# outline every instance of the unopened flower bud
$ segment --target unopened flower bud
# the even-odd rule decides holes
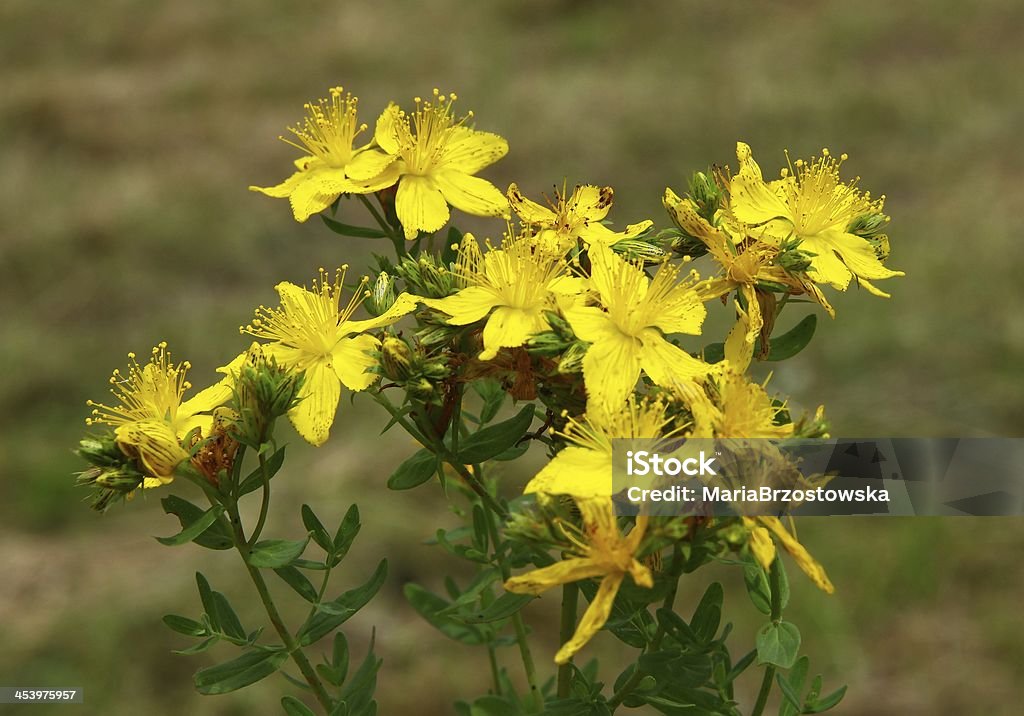
[[[303,379],[303,374],[278,364],[274,358],[266,355],[259,344],[253,342],[235,380],[235,396],[239,414],[238,423],[242,438],[257,445],[266,439],[269,427],[275,419],[286,414],[296,404]]]
[[[403,340],[394,336],[386,336],[382,342],[380,350],[381,359],[380,363],[383,375],[390,380],[401,383],[407,380],[412,374],[412,352],[408,344]]]
[[[364,304],[368,312],[375,316],[379,316],[386,312],[395,303],[394,278],[385,271],[381,271],[378,275],[371,288],[370,293]]]

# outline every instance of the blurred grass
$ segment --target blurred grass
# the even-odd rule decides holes
[[[1023,6],[1014,0],[737,3],[492,2],[376,3],[168,2],[7,0],[0,8],[0,314],[0,508],[4,574],[0,614],[8,632],[0,659],[1,681],[85,686],[90,714],[276,713],[272,685],[226,699],[203,699],[190,692],[188,674],[202,662],[168,655],[183,644],[158,623],[159,614],[196,607],[190,579],[196,565],[213,574],[219,556],[167,550],[148,538],[172,529],[153,498],[99,519],[87,511],[68,474],[79,467],[69,448],[79,436],[86,398],[101,398],[110,369],[162,339],[194,364],[197,385],[245,345],[236,332],[280,280],[306,281],[319,265],[364,264],[371,245],[334,236],[316,222],[296,227],[285,203],[247,192],[247,185],[275,183],[289,170],[293,150],[273,139],[300,116],[302,103],[340,82],[360,96],[366,122],[391,99],[404,102],[435,87],[457,90],[481,127],[508,137],[512,152],[486,174],[501,187],[514,179],[532,197],[563,181],[609,183],[617,189],[612,218],[620,224],[662,216],[660,192],[713,162],[730,163],[736,138],[750,142],[767,173],[783,162],[782,149],[805,156],[825,146],[851,153],[849,167],[873,193],[887,193],[893,251],[890,263],[909,275],[888,282],[889,302],[855,291],[837,298],[838,319],[821,323],[817,342],[776,372],[773,385],[804,407],[825,403],[839,435],[1019,435],[1024,427],[1024,301],[1020,145]],[[1024,529],[1018,520],[851,520],[810,522],[801,532],[832,573],[839,592],[830,599],[798,586],[792,608],[814,663],[831,675],[845,673],[852,690],[840,714],[1015,714],[1024,681],[1018,599],[1024,572],[1015,558]],[[451,645],[419,623],[400,598],[404,580],[435,582],[449,563],[427,547],[411,547],[446,520],[443,503],[423,487],[415,496],[384,494],[383,477],[411,448],[397,439],[387,452],[371,440],[383,419],[357,402],[340,416],[329,448],[294,450],[278,526],[299,529],[286,506],[311,501],[338,520],[350,501],[360,501],[367,525],[352,559],[366,574],[382,552],[393,560],[387,595],[350,625],[355,643],[375,624],[384,657],[382,712],[448,713],[454,694],[483,692],[478,655]],[[737,631],[738,649],[757,627],[752,615]],[[474,219],[461,224],[494,235],[500,227]],[[244,604],[244,583],[224,586]]]

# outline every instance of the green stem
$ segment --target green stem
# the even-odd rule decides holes
[[[264,454],[260,451],[258,458],[261,471],[262,483],[262,498],[259,516],[255,527],[247,542],[250,547],[256,543],[263,530],[268,513],[270,494],[270,477],[268,468]]]
[[[502,696],[501,679],[496,654],[496,648],[492,643],[487,645],[491,674],[493,682],[495,695]]]
[[[565,644],[570,640],[575,630],[579,591],[578,585],[574,582],[563,584],[560,619],[559,644]],[[557,674],[557,698],[569,698],[573,668],[571,661],[559,666]]]
[[[676,545],[673,554],[670,570],[671,581],[662,605],[664,609],[672,610],[678,589],[679,578],[682,572],[683,560],[680,548]],[[608,702],[608,706],[613,712],[641,681],[643,676],[637,668],[622,686],[616,691]],[[660,647],[666,633],[663,622],[658,627],[649,645],[644,649],[644,653],[656,652]]]
[[[363,194],[356,194],[357,197],[373,217],[383,231],[391,241],[395,249],[397,257],[400,259],[407,254],[404,238],[396,233],[394,229],[384,218]]]
[[[777,624],[781,621],[782,614],[781,593],[780,559],[777,555],[775,560],[772,564],[769,573],[771,597],[771,620]],[[775,665],[767,665],[765,671],[757,698],[750,716],[761,716],[765,708],[775,677],[776,669]]]
[[[518,610],[512,615],[511,620],[514,630],[530,693],[529,702],[536,713],[543,713],[544,700],[538,685],[535,663],[529,646],[527,630],[521,614]],[[496,515],[485,500],[483,507],[486,518],[486,523],[491,542],[496,553],[500,542],[500,537],[495,519]],[[504,582],[511,577],[511,570],[506,561],[498,559],[498,565]]]
[[[450,465],[479,497],[488,508],[503,519],[508,518],[508,511],[490,493],[477,477],[471,473],[461,461],[436,437],[432,439],[424,434],[421,430],[411,424],[388,399],[385,395],[379,392],[371,392],[374,400],[388,411],[396,421],[401,426],[424,447],[432,451],[446,463]]]

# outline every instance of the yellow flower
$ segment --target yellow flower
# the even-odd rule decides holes
[[[734,216],[754,228],[753,232],[764,240],[780,242],[791,236],[800,240],[799,250],[814,254],[809,270],[819,283],[828,283],[841,290],[846,290],[853,276],[874,295],[889,297],[873,285],[870,281],[906,275],[902,272],[890,270],[881,263],[871,243],[847,230],[853,220],[866,214],[878,214],[883,210],[884,196],[876,200],[857,189],[855,181],[840,183],[839,170],[847,155],[842,155],[838,161],[825,148],[821,156],[809,162],[797,159],[792,169],[783,170],[782,179],[766,183],[748,145],[739,142],[736,147],[740,170],[730,181],[730,208]]]
[[[679,270],[667,263],[660,266],[652,280],[647,277],[641,265],[625,261],[606,247],[595,244],[589,253],[592,263],[591,281],[598,294],[600,306],[574,306],[564,312],[578,338],[592,343],[583,359],[584,378],[589,400],[594,400],[611,410],[618,409],[633,390],[642,370],[658,385],[671,386],[675,381],[705,376],[712,368],[666,340],[663,334],[682,333],[699,334],[706,311],[693,281],[677,282]]]
[[[503,157],[508,151],[508,144],[501,136],[472,129],[465,125],[472,113],[457,120],[451,110],[457,95],[442,95],[435,88],[432,101],[415,100],[417,108],[410,117],[392,103],[381,115],[377,122],[375,136],[377,144],[395,160],[389,169],[400,176],[396,198],[396,211],[407,239],[414,239],[419,231],[431,233],[440,229],[449,219],[448,203],[469,214],[484,216],[509,216],[507,200],[492,183],[472,175]]]
[[[274,358],[281,367],[304,372],[304,380],[299,395],[299,402],[288,413],[297,433],[316,447],[326,442],[338,406],[342,384],[354,391],[365,390],[376,380],[376,375],[367,371],[377,363],[371,354],[381,342],[365,332],[391,324],[416,307],[417,299],[406,294],[400,295],[393,306],[379,317],[367,320],[353,320],[352,315],[365,297],[364,286],[368,279],[364,278],[346,306],[342,307],[340,301],[347,265],[336,271],[334,282],[329,282],[322,268],[318,280],[314,279],[311,290],[284,281],[275,287],[280,297],[281,308],[260,307],[251,323],[240,330],[244,333],[273,342],[265,346],[265,354]],[[248,354],[244,352],[220,371],[229,373],[236,371]]]
[[[282,140],[308,154],[295,162],[298,171],[278,185],[271,187],[249,186],[250,190],[257,191],[276,198],[289,198],[296,221],[302,222],[331,205],[342,193],[369,193],[393,185],[398,177],[397,168],[391,168],[391,157],[366,145],[357,149],[353,147],[354,139],[368,127],[358,124],[357,115],[358,100],[340,87],[330,89],[330,97],[305,105],[307,115],[302,125],[288,129],[297,138],[298,143],[281,136]]]
[[[213,419],[208,413],[231,396],[231,387],[224,380],[205,389],[184,402],[182,398],[191,385],[186,378],[190,366],[189,362],[173,363],[165,341],[152,349],[149,362],[144,366],[139,366],[134,353],[128,353],[129,363],[127,376],[116,369],[110,379],[111,391],[118,403],[110,406],[89,400],[87,404],[93,408],[91,416],[86,421],[87,425],[104,424],[115,428],[115,438],[125,453],[136,456],[152,474],[144,486],[151,487],[170,482],[173,469],[180,460],[181,440],[196,427],[206,434]]]
[[[649,229],[654,223],[649,220],[630,225],[622,232],[614,232],[601,222],[607,215],[613,202],[613,191],[611,187],[599,187],[592,185],[576,186],[571,196],[567,198],[564,187],[562,193],[556,193],[556,199],[548,209],[524,197],[514,182],[508,189],[508,197],[512,208],[524,223],[539,234],[539,238],[546,241],[563,252],[573,247],[579,238],[588,246],[592,244],[611,245],[620,240],[634,238]]]
[[[530,337],[549,328],[544,312],[555,309],[557,298],[577,294],[584,290],[584,280],[566,275],[567,264],[561,257],[541,250],[524,240],[508,237],[500,249],[491,248],[481,256],[475,238],[468,233],[462,242],[455,278],[466,287],[454,295],[440,299],[423,299],[423,303],[449,315],[448,322],[453,325],[467,325],[481,320],[490,314],[483,330],[484,351],[478,356],[485,361],[494,358],[501,348],[522,346]]]
[[[562,664],[568,662],[605,624],[611,612],[615,597],[626,575],[629,574],[637,585],[649,588],[653,587],[653,580],[650,570],[635,557],[649,522],[647,516],[638,516],[634,528],[625,536],[620,532],[610,499],[597,499],[576,500],[582,516],[583,530],[563,523],[562,528],[566,536],[574,544],[576,554],[555,564],[506,580],[505,589],[513,593],[538,595],[553,587],[589,578],[602,577],[599,588],[570,640],[561,646],[555,657],[555,663]]]
[[[793,534],[789,532],[778,517],[742,517],[744,525],[750,531],[750,546],[756,560],[767,571],[776,557],[776,548],[771,538],[772,534],[792,556],[797,564],[819,589],[829,594],[834,593],[834,587],[821,564],[810,555]]]
[[[569,417],[566,427],[560,434],[568,443],[526,486],[524,493],[567,494],[580,499],[611,496],[613,489],[613,439],[638,439],[646,441],[645,449],[650,449],[650,440],[671,437],[674,431],[666,429],[672,420],[666,416],[666,404],[657,400],[637,400],[631,395],[623,406],[613,409],[604,409],[600,403],[591,403],[585,416],[579,419]]]

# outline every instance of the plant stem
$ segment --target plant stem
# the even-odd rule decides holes
[[[404,237],[398,235],[390,225],[366,197],[364,194],[356,194],[357,197],[373,217],[383,231],[391,241],[395,249],[397,257],[400,259],[407,254]]]
[[[283,642],[290,656],[309,685],[318,701],[326,713],[330,713],[333,707],[332,700],[303,651],[285,625],[259,569],[254,567],[249,563],[251,547],[243,531],[236,503],[225,505],[226,511],[230,517],[231,532],[234,544],[259,595],[265,610],[275,630]]]
[[[682,572],[683,560],[681,551],[676,544],[673,554],[670,570],[671,581],[662,605],[664,609],[672,610],[678,589],[679,578]],[[621,687],[616,691],[608,702],[608,706],[613,712],[644,677],[637,668]],[[660,623],[654,636],[648,646],[644,649],[644,653],[650,653],[658,650],[666,632],[664,625]]]
[[[781,620],[782,615],[780,566],[779,561],[780,557],[776,556],[776,560],[772,563],[769,574],[771,597],[771,618],[774,623],[778,624]],[[776,669],[774,665],[769,664],[766,667],[756,702],[750,716],[761,716],[765,708],[775,677]]]
[[[248,540],[248,546],[255,545],[263,530],[268,513],[270,494],[270,477],[264,453],[260,452],[258,458],[261,471],[262,483],[262,498],[259,516],[255,527]]]
[[[560,618],[559,643],[564,644],[571,638],[576,626],[576,621],[579,591],[578,585],[574,582],[563,584],[562,591],[562,598]],[[570,694],[572,667],[571,661],[559,666],[557,674],[557,698],[567,698]]]
[[[521,613],[517,610],[511,618],[530,693],[529,701],[536,713],[543,713],[544,700],[537,683],[536,668],[529,645],[527,632]],[[495,514],[485,500],[483,506],[490,540],[495,550],[495,554],[503,581],[507,581],[511,575],[511,571],[506,561],[497,557],[500,536],[495,521]]]
[[[456,471],[489,509],[503,519],[508,516],[508,512],[490,493],[477,477],[471,473],[461,461],[437,438],[431,439],[409,422],[382,392],[372,392],[373,399],[390,413],[397,423],[401,426],[424,447],[433,452]]]

